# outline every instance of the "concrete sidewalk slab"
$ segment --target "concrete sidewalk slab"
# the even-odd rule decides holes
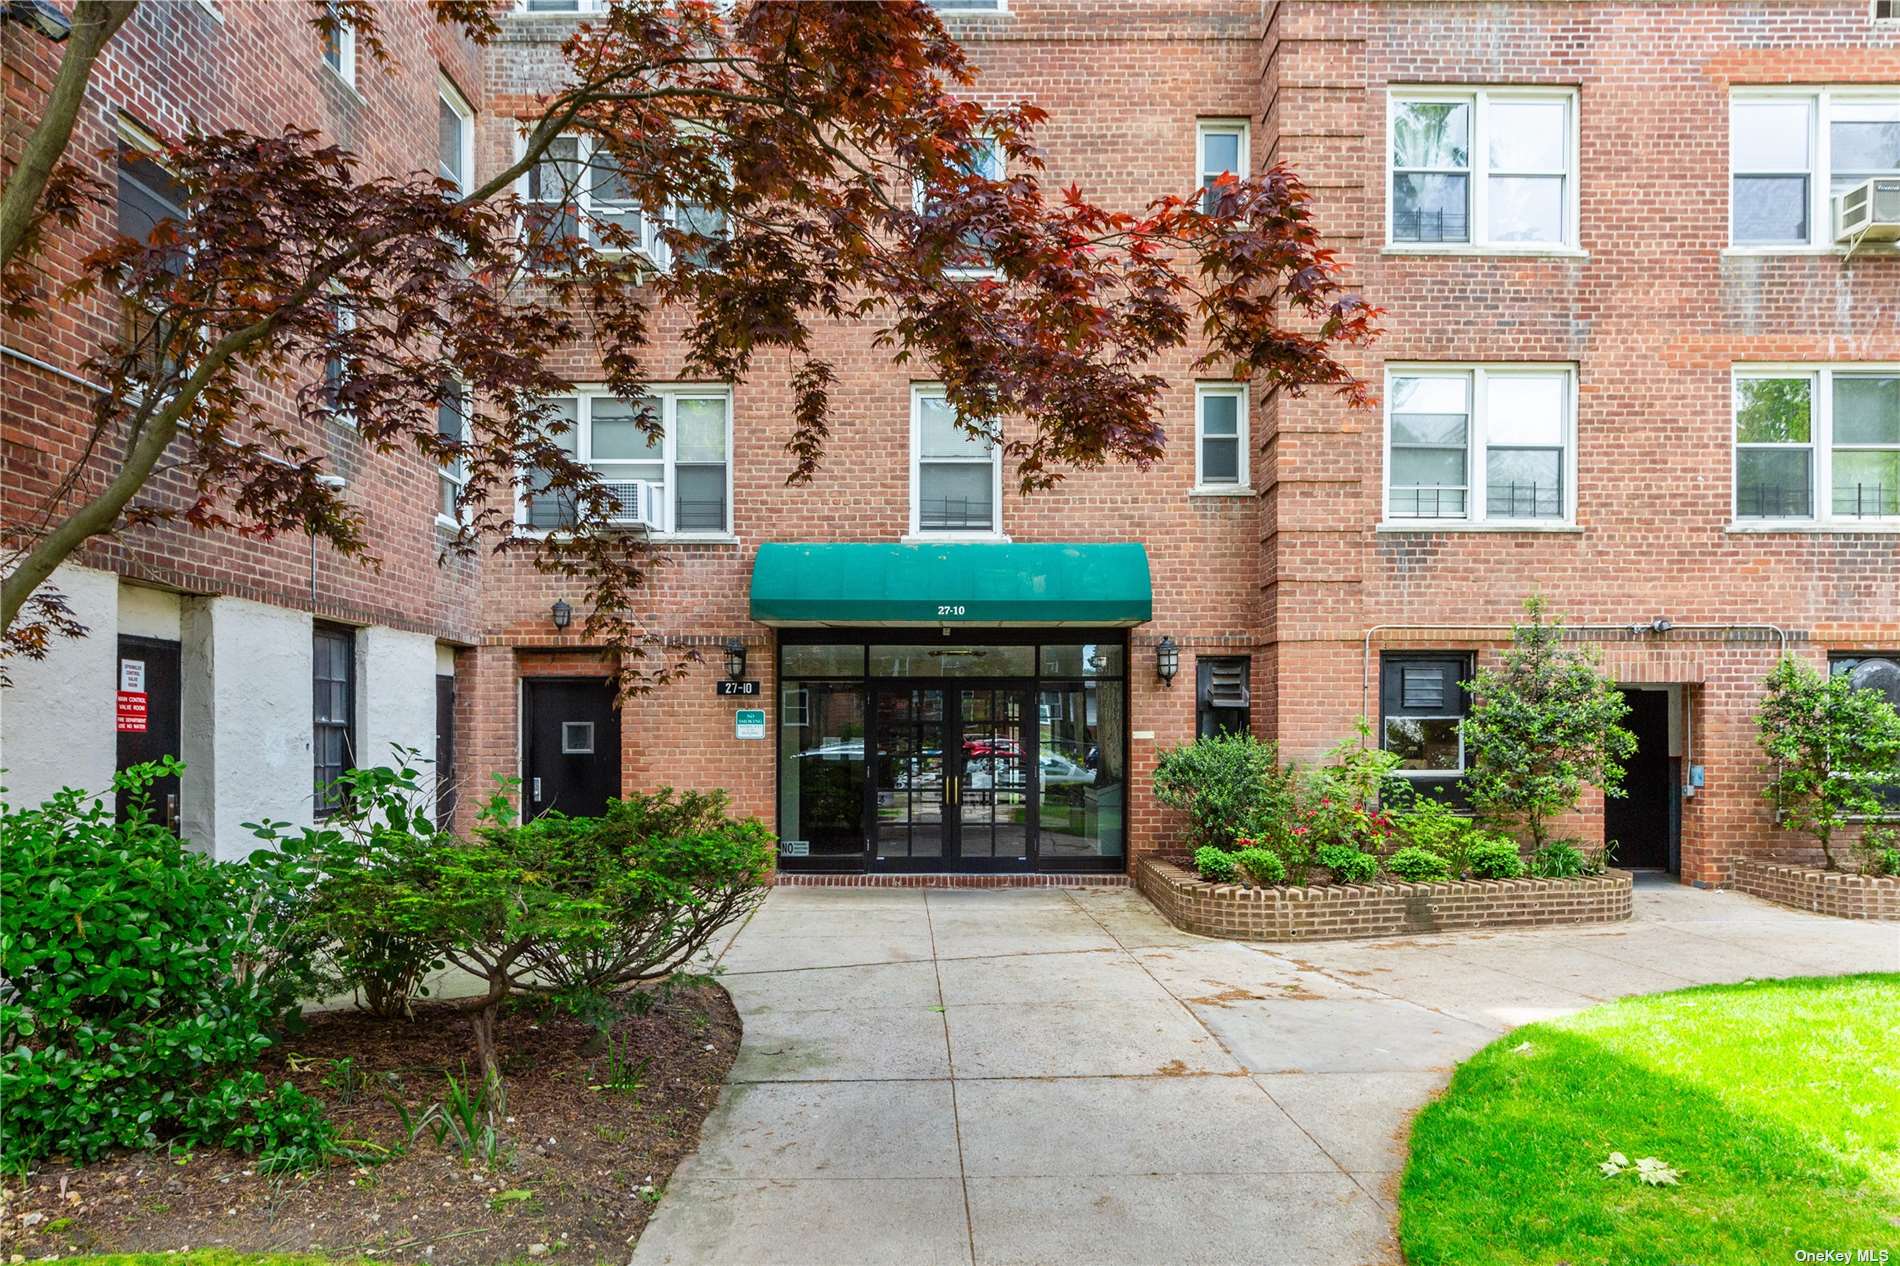
[[[1295,1266],[1395,1262],[1396,1186],[1411,1116],[1443,1086],[1452,1065],[1513,1026],[1637,989],[1833,971],[1900,970],[1900,929],[1792,912],[1738,895],[1642,883],[1629,924],[1277,946],[1238,945],[1181,934],[1128,889],[973,891],[779,888],[731,943],[719,964],[746,1026],[738,1060],[695,1153],[676,1172],[634,1255],[635,1266],[713,1262],[721,1266],[1014,1266]]]

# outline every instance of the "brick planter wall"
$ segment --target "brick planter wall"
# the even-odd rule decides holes
[[[1738,859],[1732,863],[1730,886],[1737,890],[1781,905],[1842,918],[1900,920],[1900,878],[1832,872],[1810,867]]]
[[[1254,941],[1302,941],[1366,938],[1469,928],[1527,927],[1614,922],[1631,916],[1631,876],[1614,869],[1604,875],[1572,879],[1475,880],[1457,883],[1417,884],[1387,879],[1377,884],[1270,888],[1208,883],[1170,859],[1150,855],[1137,862],[1136,885],[1175,926],[1200,935]]]

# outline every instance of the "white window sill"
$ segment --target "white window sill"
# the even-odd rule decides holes
[[[677,533],[651,532],[635,527],[614,527],[607,529],[613,535],[640,534],[652,545],[738,545],[739,537],[729,533]],[[541,540],[573,535],[565,530],[536,528],[523,524],[515,524],[514,535],[519,538]]]
[[[1732,521],[1724,530],[1729,534],[1746,535],[1799,534],[1853,535],[1858,534],[1900,534],[1900,518],[1876,520],[1786,520]]]
[[[334,82],[348,92],[358,104],[367,106],[368,102],[366,97],[358,87],[353,78],[344,76],[338,69],[330,64],[327,60],[320,58],[319,60]]]
[[[1247,499],[1257,498],[1257,494],[1251,486],[1241,485],[1197,485],[1189,490],[1189,498],[1224,498]]]
[[[1772,257],[1777,256],[1846,257],[1849,249],[1846,244],[1834,243],[1815,245],[1790,244],[1733,245],[1722,248],[1721,255],[1725,257]],[[1855,248],[1855,255],[1893,256],[1900,253],[1900,244],[1885,242],[1864,242]]]
[[[435,525],[441,529],[453,532],[459,532],[463,526],[461,522],[448,516],[438,513],[435,517]]]
[[[1006,544],[1011,542],[1009,536],[1001,532],[911,532],[900,537],[899,543],[909,545],[947,543],[989,543]]]
[[[1483,521],[1434,519],[1430,520],[1404,520],[1382,521],[1374,529],[1380,533],[1430,534],[1444,532],[1568,534],[1581,534],[1584,528],[1572,522],[1511,520]]]
[[[1503,245],[1481,245],[1446,243],[1413,244],[1403,243],[1388,243],[1380,253],[1395,256],[1489,256],[1523,258],[1554,258],[1587,259],[1590,253],[1577,247],[1558,245],[1517,246]]]

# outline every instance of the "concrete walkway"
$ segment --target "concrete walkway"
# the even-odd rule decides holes
[[[725,981],[745,1021],[744,1042],[721,1100],[638,1245],[634,1266],[673,1264],[1142,1266],[1393,1263],[1393,1198],[1409,1117],[1443,1085],[1453,1065],[1513,1026],[1624,995],[1751,977],[1900,969],[1900,925],[1851,923],[1672,884],[1639,885],[1633,922],[1605,927],[1259,948],[1184,935],[1130,889],[972,891],[779,888],[724,951]]]

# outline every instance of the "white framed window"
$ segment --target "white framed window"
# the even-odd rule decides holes
[[[642,511],[659,524],[658,531],[666,535],[726,537],[732,533],[732,405],[730,389],[722,386],[653,386],[644,399],[619,398],[599,389],[586,389],[549,401],[566,429],[552,438],[578,461],[592,469],[619,499],[630,520]],[[568,498],[546,492],[538,472],[530,471],[517,516],[518,523],[530,529],[563,530],[574,525],[576,509]],[[662,428],[658,437],[648,435],[639,422],[645,409]]]
[[[941,386],[913,385],[911,399],[910,532],[911,536],[994,537],[1001,535],[1002,469],[1000,435],[986,437],[972,435],[961,425]]]
[[[1571,524],[1575,515],[1575,368],[1568,365],[1532,364],[1456,365],[1422,364],[1388,366],[1386,377],[1386,442],[1385,519],[1392,525],[1439,527],[1451,523],[1517,528]]]
[[[612,246],[603,244],[603,226],[612,226],[624,234],[628,248],[640,250],[659,266],[663,247],[657,236],[655,224],[627,188],[618,162],[590,136],[570,134],[555,138],[534,165],[518,180],[518,192],[526,207],[528,235],[538,243],[579,238],[606,253],[620,253],[619,236]]]
[[[446,440],[465,445],[470,437],[470,403],[466,386],[455,378],[445,378],[442,384],[442,396],[437,407],[438,434]],[[443,462],[438,470],[438,500],[436,520],[446,526],[459,528],[466,519],[466,509],[460,505],[461,492],[467,481],[467,461],[458,455]]]
[[[1742,365],[1733,370],[1734,456],[1734,517],[1739,524],[1826,524],[1850,530],[1857,526],[1900,523],[1900,365],[1846,364],[1832,365]]]
[[[1248,427],[1248,397],[1246,385],[1241,383],[1204,383],[1196,385],[1196,491],[1235,491],[1250,489]]]
[[[977,150],[970,164],[959,164],[960,171],[992,181],[1002,181],[1006,174],[1006,156],[1001,146],[993,138],[979,138]],[[968,256],[960,259],[963,266],[946,268],[946,275],[969,277],[990,277],[996,274],[988,253],[988,244],[981,233],[966,233],[960,241]],[[932,213],[932,205],[921,179],[913,179],[913,209],[920,216],[928,218]]]
[[[335,25],[333,29],[324,32],[322,36],[322,59],[344,82],[354,88],[357,82],[356,49],[355,32],[338,5],[331,3],[327,6]]]
[[[605,0],[515,0],[515,10],[522,14],[556,16],[582,14],[602,11],[605,7]]]
[[[1783,87],[1735,89],[1731,96],[1731,187],[1730,242],[1733,247],[1771,250],[1831,248],[1836,236],[1835,197],[1872,177],[1900,173],[1900,86],[1857,87]]]
[[[340,348],[334,348],[325,356],[321,386],[321,395],[324,406],[334,420],[353,428],[357,423],[352,411],[341,399],[349,380],[351,366]],[[357,329],[357,313],[346,295],[334,292],[327,300],[333,328],[340,337]]]
[[[438,73],[439,142],[438,173],[440,178],[452,184],[460,194],[465,195],[472,190],[474,178],[474,113],[467,101],[448,77]]]
[[[1230,173],[1243,181],[1250,173],[1250,127],[1246,119],[1202,119],[1197,122],[1196,134],[1197,154],[1197,180],[1202,193],[1202,210],[1212,213],[1218,197],[1214,186],[1223,174]]]
[[[1578,249],[1578,97],[1572,89],[1517,87],[1393,87],[1388,94],[1388,164],[1387,243],[1393,248],[1442,250],[1448,247],[1504,252]]]

